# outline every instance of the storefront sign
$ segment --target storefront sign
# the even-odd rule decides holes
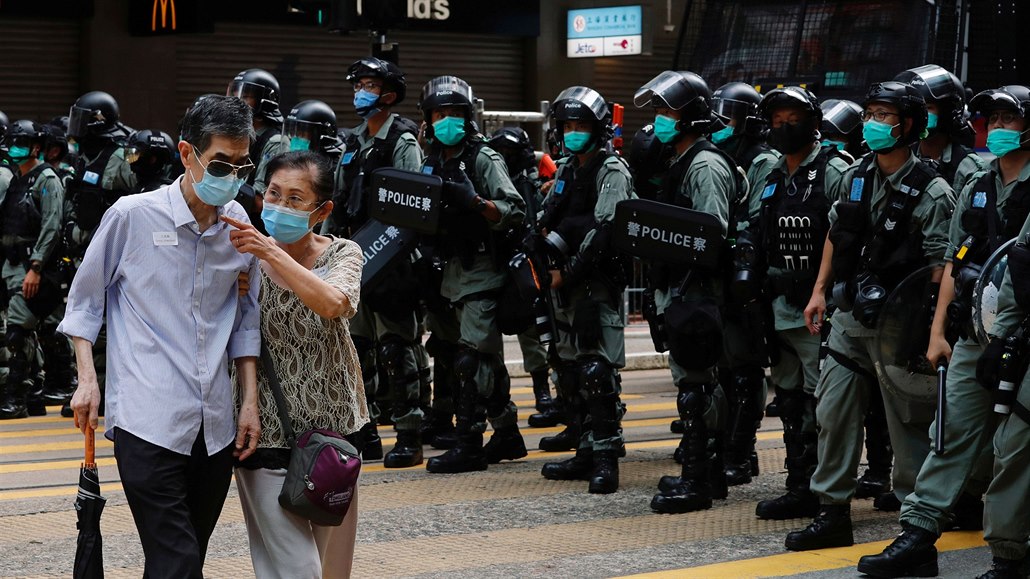
[[[642,53],[642,39],[643,21],[642,6],[636,5],[592,9],[572,10],[568,11],[567,57],[574,58],[634,55]]]

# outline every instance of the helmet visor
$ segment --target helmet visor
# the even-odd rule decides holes
[[[733,99],[727,99],[715,97],[712,101],[713,109],[717,114],[724,118],[737,119],[738,122],[742,121],[754,111],[758,107],[752,103]]]
[[[284,123],[282,131],[283,136],[288,140],[297,137],[307,139],[312,142],[316,142],[324,133],[328,134],[327,129],[323,124],[300,120],[293,118],[287,118]]]
[[[915,77],[909,83],[915,85],[919,83],[923,83],[933,99],[939,100],[951,97],[956,97],[963,98],[963,95],[956,94],[957,88],[951,74],[946,70],[941,67],[934,65],[924,65],[911,70]]]
[[[89,126],[93,123],[95,114],[93,110],[73,105],[70,109],[69,116],[69,127],[67,135],[70,138],[81,138],[89,134]]]
[[[346,79],[350,83],[364,77],[385,78],[388,72],[379,60],[364,58],[352,64],[348,71]]]
[[[252,100],[256,103],[267,98],[270,91],[268,87],[255,83],[239,80],[233,80],[230,84],[227,90],[226,96],[234,96],[247,101],[249,105]]]
[[[827,108],[823,109],[823,121],[833,127],[837,133],[848,135],[861,124],[861,109],[852,103],[840,100],[836,102]]]
[[[431,80],[424,85],[422,93],[422,101],[426,103],[426,108],[435,108],[443,106],[471,106],[473,99],[472,88],[463,80],[454,76],[441,76]]]
[[[1001,110],[1014,111],[1025,117],[1025,111],[1023,106],[1015,96],[1005,90],[997,89],[990,89],[977,94],[970,102],[969,106],[970,110],[985,115],[992,111]]]
[[[608,115],[608,107],[602,96],[594,90],[586,87],[577,86],[568,88],[561,92],[555,99],[555,105],[564,101],[575,101],[581,103],[590,113],[593,120],[601,121]]]
[[[639,89],[635,94],[633,99],[635,106],[640,107],[650,106],[655,107],[664,106],[676,110],[680,109],[696,97],[695,92],[684,77],[675,71],[664,71]]]

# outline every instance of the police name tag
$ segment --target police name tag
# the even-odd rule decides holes
[[[557,180],[554,186],[554,192],[559,195],[563,193],[564,191],[565,185],[565,181],[563,180]]]
[[[776,188],[776,184],[774,183],[766,186],[762,192],[761,199],[771,198],[775,192]]]
[[[341,160],[341,165],[345,165],[350,163],[353,159],[356,153],[352,151],[344,154]]]
[[[986,207],[987,201],[987,196],[986,192],[975,192],[972,202],[972,207],[977,208],[982,208]]]
[[[433,234],[437,231],[440,214],[443,180],[438,176],[430,175],[388,167],[378,169],[371,174],[370,216],[388,224],[411,229],[420,233]]]
[[[100,176],[96,172],[90,171],[86,171],[83,175],[83,181],[92,185],[96,185],[99,181]]]
[[[857,177],[853,179],[850,192],[850,202],[856,202],[861,201],[862,197],[862,193],[864,188],[864,177]]]
[[[153,232],[153,242],[155,246],[175,246],[178,244],[177,233],[173,231],[169,232]]]

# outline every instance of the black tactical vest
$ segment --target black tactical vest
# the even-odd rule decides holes
[[[369,194],[368,176],[377,169],[392,166],[396,144],[403,134],[417,135],[418,127],[412,120],[395,115],[385,138],[373,138],[372,143],[365,151],[361,151],[361,144],[356,134],[349,135],[345,141],[345,151],[340,160],[342,174],[335,185],[334,198],[333,222],[338,225],[338,234],[347,226],[354,232],[368,220],[367,206]]]
[[[951,143],[949,146],[951,153],[950,160],[946,162],[939,162],[937,165],[937,170],[940,176],[946,180],[950,186],[954,182],[958,168],[962,161],[970,154],[975,151],[958,143]]]
[[[571,162],[563,164],[555,176],[555,183],[539,222],[539,227],[552,231],[557,231],[571,248],[578,248],[589,231],[596,226],[594,211],[598,197],[596,182],[598,174],[612,153],[601,150],[584,166],[577,169]]]
[[[1030,213],[1030,181],[1017,182],[1003,207],[999,208],[996,184],[997,173],[992,170],[984,173],[973,185],[970,206],[962,213],[961,224],[965,232],[974,237],[974,254],[970,259],[972,263],[981,264],[1002,244],[1018,235]]]
[[[120,146],[112,143],[106,146],[92,162],[87,163],[85,157],[80,156],[76,164],[75,174],[68,187],[67,196],[70,200],[75,214],[75,220],[80,229],[91,232],[98,226],[104,213],[117,199],[127,193],[126,191],[108,191],[102,188],[103,175],[112,157]]]
[[[34,198],[32,194],[32,189],[37,181],[47,169],[56,176],[48,164],[41,162],[25,175],[15,177],[9,187],[0,210],[2,214],[2,231],[5,242],[10,241],[17,244],[38,238],[41,230],[42,217],[41,210],[41,200]]]
[[[876,223],[870,221],[875,171],[874,154],[870,153],[862,161],[853,175],[848,201],[839,201],[837,205],[838,220],[831,229],[830,234],[835,246],[833,258],[833,269],[836,281],[846,281],[863,272],[875,274],[884,288],[892,289],[908,275],[927,263],[923,249],[923,235],[920,227],[913,227],[911,218],[921,196],[936,175],[935,171],[918,159],[903,180],[899,190],[888,193],[887,204]],[[857,242],[837,247],[840,233],[855,235]]]

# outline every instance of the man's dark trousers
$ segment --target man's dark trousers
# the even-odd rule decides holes
[[[202,570],[209,540],[223,506],[231,479],[234,456],[232,444],[211,456],[207,456],[202,427],[188,457],[148,442],[121,429],[116,430],[114,449],[123,488],[140,536],[145,556],[145,579],[203,579]]]

